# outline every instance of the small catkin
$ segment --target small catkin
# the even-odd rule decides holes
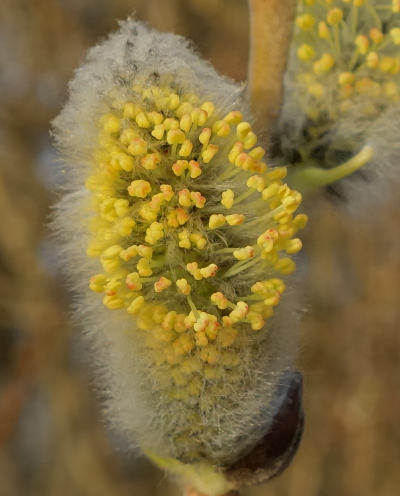
[[[400,158],[397,136],[393,129],[397,127],[400,119],[400,16],[397,2],[377,0],[355,1],[350,0],[346,2],[299,2],[297,19],[289,64],[285,82],[285,95],[280,124],[282,149],[287,159],[295,164],[314,165],[327,169],[335,167],[358,153],[365,146],[372,147],[372,157],[362,169],[333,185],[333,189],[345,199],[348,206],[353,212],[371,212],[367,207],[375,204],[393,190],[393,181],[398,179],[397,169]]]

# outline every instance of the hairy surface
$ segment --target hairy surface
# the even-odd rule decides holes
[[[136,316],[119,308],[103,305],[98,295],[88,289],[88,280],[102,268],[98,258],[87,256],[86,251],[93,235],[88,228],[96,213],[93,204],[93,192],[85,188],[84,183],[93,172],[93,153],[99,146],[99,121],[113,109],[113,101],[129,102],[133,99],[132,84],[145,89],[158,84],[176,87],[178,94],[193,93],[202,101],[213,100],[216,115],[222,117],[232,109],[246,115],[241,87],[217,75],[213,68],[193,54],[186,41],[174,35],[158,33],[131,19],[121,24],[119,31],[89,52],[86,62],[78,69],[70,87],[69,101],[53,124],[57,145],[63,156],[63,168],[66,178],[64,196],[56,207],[54,226],[60,240],[60,255],[72,286],[76,291],[76,317],[91,341],[96,357],[99,387],[104,390],[106,398],[106,414],[111,424],[124,432],[133,445],[165,457],[173,457],[189,463],[203,460],[220,467],[226,466],[251,447],[267,430],[286,393],[297,345],[296,294],[291,284],[281,302],[265,326],[252,331],[249,324],[238,324],[239,336],[233,345],[218,345],[215,352],[234,354],[235,364],[214,363],[208,356],[194,378],[196,386],[194,393],[176,394],[180,389],[187,391],[172,378],[181,362],[176,357],[159,362],[160,343],[156,347],[148,341],[149,329],[139,323]],[[251,172],[243,169],[220,184],[214,183],[225,167],[233,167],[225,155],[210,164],[200,178],[199,188],[210,203],[208,214],[215,212],[221,194],[228,186],[242,193]],[[244,224],[221,231],[228,241],[255,239],[263,233],[255,229],[272,206],[260,196],[258,205],[245,201],[239,206],[249,219],[249,228]],[[258,270],[240,271],[225,284],[229,295],[243,296],[245,287],[257,281],[257,273],[274,273],[278,258],[262,262]],[[298,197],[281,183],[282,168],[265,170],[261,169],[259,174],[286,194],[294,195],[288,212],[280,228],[291,225],[293,211],[298,207]],[[160,295],[163,306],[178,300],[176,308],[181,311],[180,295],[167,288],[166,296]],[[189,359],[204,356],[198,339],[189,350]],[[186,257],[175,247],[175,255],[167,259],[169,267],[178,264],[173,260]],[[221,152],[236,142],[219,139]],[[157,301],[150,285],[145,297],[151,302]],[[219,369],[221,375],[204,375],[210,367]],[[221,319],[223,313],[206,308],[207,313]],[[206,256],[211,256],[218,243],[214,241]],[[202,301],[201,294],[194,291],[192,299]],[[279,227],[280,217],[270,221]],[[280,250],[289,249],[283,240]],[[217,234],[208,234],[211,240],[218,238]],[[168,171],[172,183],[175,173]],[[304,215],[298,223],[305,224]]]

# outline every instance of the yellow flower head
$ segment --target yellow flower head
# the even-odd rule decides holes
[[[302,248],[296,233],[307,223],[305,215],[297,213],[302,196],[285,183],[286,167],[273,167],[262,159],[265,153],[249,121],[237,86],[221,78],[206,64],[196,58],[176,36],[158,34],[133,21],[127,21],[116,35],[90,53],[88,62],[78,72],[72,88],[70,101],[54,123],[59,146],[73,164],[71,194],[60,205],[59,223],[69,235],[65,245],[74,255],[74,278],[85,278],[92,295],[82,297],[82,306],[95,340],[108,342],[110,409],[120,426],[133,433],[143,448],[188,462],[207,460],[220,465],[235,457],[260,434],[250,426],[265,422],[265,406],[259,398],[275,399],[276,387],[283,381],[294,352],[287,344],[291,326],[282,326],[279,309],[287,278],[297,267],[291,257]],[[145,414],[138,413],[133,417],[127,401],[134,396]],[[223,427],[214,420],[220,415],[231,424]],[[260,382],[260,370],[266,379]]]

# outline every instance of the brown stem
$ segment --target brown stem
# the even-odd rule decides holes
[[[282,98],[283,77],[286,67],[296,6],[296,0],[248,0],[250,13],[250,56],[248,76],[249,84],[249,95],[252,107],[260,127],[267,130],[268,135],[272,135],[279,115]]]

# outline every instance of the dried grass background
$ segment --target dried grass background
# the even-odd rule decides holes
[[[54,264],[57,255],[45,229],[56,183],[63,180],[49,173],[55,158],[49,135],[49,122],[59,111],[66,97],[66,83],[88,47],[116,27],[116,21],[134,12],[160,30],[171,30],[193,39],[203,55],[214,63],[219,71],[240,80],[245,78],[248,44],[247,2],[238,0],[1,0],[0,10],[0,496],[117,496],[178,495],[177,489],[146,461],[127,455],[125,442],[105,428],[90,373],[90,358],[69,318],[69,305],[74,296],[68,293]],[[373,211],[364,226],[345,218],[336,206],[321,198],[310,205],[310,225],[305,236],[307,274],[303,290],[306,301],[302,325],[303,345],[298,366],[304,371],[306,422],[304,439],[293,465],[279,478],[268,485],[245,492],[243,496],[396,496],[400,486],[400,338],[399,327],[400,225],[399,203],[385,204]]]

